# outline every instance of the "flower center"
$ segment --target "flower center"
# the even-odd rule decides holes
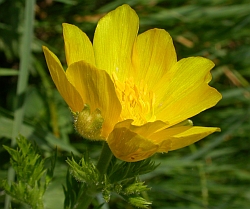
[[[128,79],[124,82],[120,82],[117,77],[115,73],[113,73],[112,78],[114,82],[115,87],[118,98],[122,106],[121,118],[124,120],[128,119],[132,119],[134,120],[132,124],[135,125],[142,125],[148,122],[150,122],[155,121],[154,108],[155,96],[154,92],[148,90],[147,86],[148,85],[143,82],[145,81],[141,81],[139,85],[136,86],[132,77]]]

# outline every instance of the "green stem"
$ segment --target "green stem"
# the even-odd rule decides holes
[[[98,161],[96,167],[102,177],[106,174],[107,169],[109,165],[113,155],[107,143],[105,142],[104,141],[101,153]],[[82,202],[79,202],[75,209],[88,209],[88,208],[95,196],[96,195],[92,195],[94,190],[97,188],[92,189],[94,188],[91,187],[89,188],[87,188],[81,197]]]
[[[107,143],[105,142],[104,141],[100,157],[99,158],[96,168],[97,168],[101,176],[103,176],[106,172],[113,155]]]
[[[83,200],[74,208],[77,209],[88,209],[89,206],[94,198],[94,196],[91,196],[87,194],[88,192],[88,190],[86,190],[84,194],[81,196],[81,200]]]

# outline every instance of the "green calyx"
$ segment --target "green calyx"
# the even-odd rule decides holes
[[[99,109],[94,110],[96,111],[91,112],[91,110],[89,106],[85,104],[84,108],[81,112],[73,113],[74,119],[74,123],[76,131],[85,138],[87,139],[94,140],[105,140],[105,139],[102,135],[102,127],[104,120]]]

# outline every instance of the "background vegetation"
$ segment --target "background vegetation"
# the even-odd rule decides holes
[[[76,156],[87,150],[94,159],[98,156],[101,144],[85,140],[75,133],[72,124],[72,118],[68,108],[56,89],[50,77],[41,48],[42,45],[47,45],[65,63],[61,23],[65,22],[77,25],[92,39],[97,21],[107,12],[124,3],[130,4],[140,16],[140,32],[156,27],[166,29],[173,38],[179,59],[190,56],[202,56],[210,58],[217,64],[212,73],[214,78],[210,84],[218,89],[224,97],[217,106],[198,115],[193,118],[195,125],[222,127],[222,132],[214,134],[189,147],[166,154],[155,155],[153,159],[161,164],[155,171],[141,177],[152,188],[147,194],[149,199],[153,201],[153,209],[197,209],[201,208],[218,209],[248,209],[250,204],[250,95],[250,4],[248,0],[126,0],[36,0],[35,5],[35,14],[27,12],[27,8],[32,6],[33,0],[0,0],[0,140],[0,144],[10,146],[16,144],[14,138],[20,133],[38,144],[44,157],[49,157],[53,149],[58,146],[58,159],[55,171],[55,176],[44,198],[46,208],[63,208],[64,195],[62,190],[67,170],[66,159],[72,151]],[[9,153],[0,146],[0,179],[7,178],[9,165]],[[128,205],[117,196],[112,196],[109,206],[104,204],[103,209],[113,208],[124,209],[134,208]],[[4,208],[5,193],[0,188],[0,208]],[[13,208],[27,208],[23,205],[14,203]],[[95,204],[104,201],[100,197]]]

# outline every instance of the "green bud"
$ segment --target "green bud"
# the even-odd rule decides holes
[[[111,194],[111,191],[110,191],[106,188],[102,190],[103,199],[107,202],[109,202]]]
[[[171,127],[171,128],[175,127],[184,126],[193,126],[193,124],[192,120],[188,119],[186,120],[185,120]]]
[[[114,190],[117,194],[121,193],[121,192],[123,188],[121,184],[117,184],[114,186]]]
[[[93,112],[92,113],[89,106],[85,104],[84,108],[81,112],[73,113],[74,117],[74,123],[76,131],[85,138],[87,139],[94,140],[105,140],[105,138],[101,135],[102,133],[102,125],[104,120],[99,109],[97,109]]]

